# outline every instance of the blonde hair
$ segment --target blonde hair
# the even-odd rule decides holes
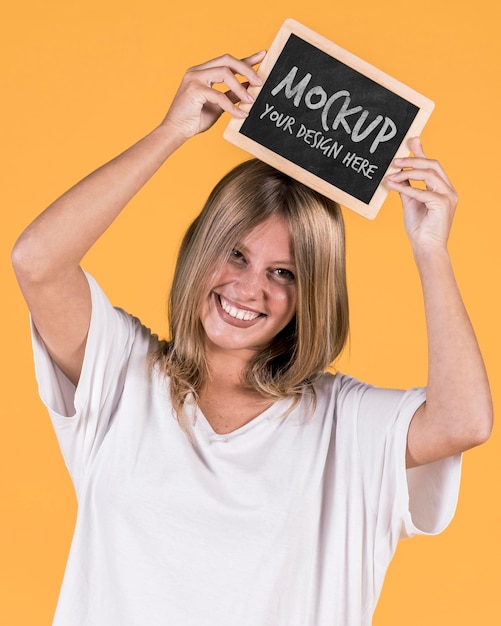
[[[170,341],[163,343],[154,359],[162,372],[169,376],[172,404],[182,426],[184,418],[183,406],[190,393],[196,398],[209,374],[204,347],[204,333],[200,319],[201,306],[208,293],[209,277],[227,261],[232,250],[251,229],[273,215],[281,215],[288,224],[295,259],[297,304],[294,319],[249,364],[243,380],[244,385],[259,392],[263,397],[274,400],[291,397],[297,400],[304,391],[311,388],[312,382],[342,351],[348,337],[348,301],[346,284],[344,226],[340,207],[334,202],[260,161],[252,159],[237,166],[218,183],[210,195],[202,211],[187,230],[180,249],[169,300]]]

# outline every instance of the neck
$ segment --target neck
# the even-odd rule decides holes
[[[228,351],[216,349],[207,349],[207,357],[209,369],[209,376],[199,393],[199,407],[216,433],[229,433],[249,422],[269,407],[273,403],[255,391],[242,386],[242,375],[249,362],[250,356],[236,351]]]
[[[252,351],[228,351],[221,349],[216,346],[207,346],[206,351],[210,384],[215,384],[228,388],[242,388],[242,377],[253,355]]]

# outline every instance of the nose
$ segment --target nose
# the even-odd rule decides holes
[[[239,297],[246,300],[256,300],[262,297],[266,288],[266,281],[264,275],[260,272],[253,268],[247,267],[244,271],[240,272],[238,278],[235,282],[235,288]]]

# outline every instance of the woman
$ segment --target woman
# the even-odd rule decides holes
[[[321,373],[342,350],[348,330],[342,218],[338,206],[265,165],[251,160],[228,175],[217,187],[183,241],[171,296],[171,341],[162,344],[138,320],[111,306],[93,279],[81,270],[79,261],[137,191],[179,146],[192,136],[210,128],[222,113],[246,116],[235,104],[252,100],[237,74],[254,86],[261,82],[253,68],[265,55],[259,52],[243,60],[225,56],[188,70],[163,123],[134,146],[68,191],[28,227],[14,247],[13,264],[32,316],[36,363],[41,395],[50,412],[79,499],[78,520],[54,624],[75,626],[126,625],[358,626],[370,624],[384,575],[400,535],[438,532],[448,524],[455,508],[461,452],[488,439],[492,421],[491,399],[482,359],[453,275],[446,245],[457,197],[440,164],[425,157],[419,139],[412,142],[414,156],[394,162],[399,169],[386,183],[402,196],[405,221],[423,287],[429,346],[428,388],[405,391],[377,389],[342,375]],[[424,181],[425,189],[411,187],[410,181]],[[224,82],[227,94],[211,88]]]

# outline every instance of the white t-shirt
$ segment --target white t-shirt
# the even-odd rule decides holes
[[[441,531],[449,522],[456,506],[460,469],[460,456],[409,471],[405,470],[406,437],[411,418],[425,397],[423,388],[404,391],[378,389],[342,375],[324,374],[316,384],[317,400],[315,413],[307,396],[287,415],[288,400],[277,403],[246,425],[227,435],[217,435],[196,407],[191,408],[196,419],[191,443],[172,414],[167,380],[148,366],[147,353],[157,345],[157,338],[136,319],[112,307],[91,276],[92,316],[82,374],[76,391],[50,359],[34,329],[36,368],[42,400],[46,403],[78,497],[78,517],[54,624],[63,626],[369,626],[386,571],[400,536]]]

